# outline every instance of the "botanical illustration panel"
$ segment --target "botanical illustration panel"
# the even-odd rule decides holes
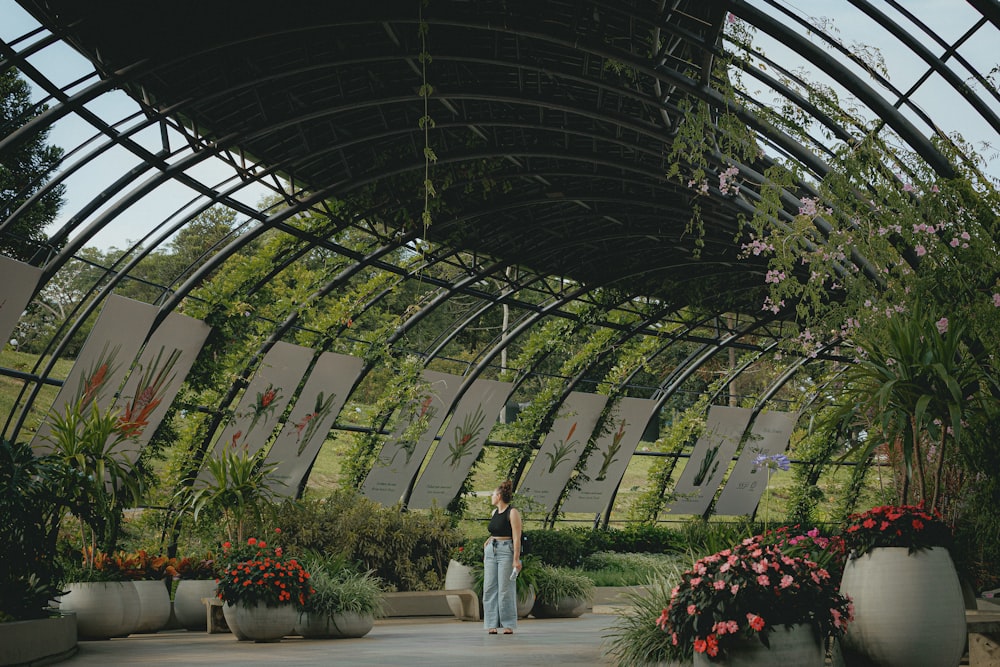
[[[43,269],[0,255],[0,276],[4,277],[0,285],[0,345],[5,344],[30,300],[42,274]]]
[[[134,463],[143,445],[148,443],[169,408],[211,331],[211,327],[203,321],[172,311],[155,330],[144,347],[137,364],[131,372],[117,402],[122,411],[123,419],[134,428],[133,437],[124,442],[120,450]]]
[[[531,498],[547,511],[551,509],[568,480],[594,429],[608,397],[604,395],[579,392],[572,392],[562,406],[550,432],[548,433],[518,489],[518,493]]]
[[[278,340],[268,351],[242,396],[232,418],[215,444],[214,455],[219,457],[226,449],[241,448],[253,455],[265,446],[314,355],[313,350]]]
[[[712,406],[707,415],[705,429],[697,441],[690,457],[674,489],[679,498],[667,507],[672,514],[701,515],[707,510],[728,469],[730,462],[749,423],[753,411],[745,408],[722,406]]]
[[[385,505],[392,505],[398,502],[406,491],[416,474],[451,407],[458,390],[464,381],[464,377],[426,370],[421,374],[427,386],[420,398],[407,407],[398,418],[392,435],[384,445],[375,464],[366,478],[361,490],[364,495],[370,499]],[[425,419],[426,428],[420,429],[418,423]]]
[[[81,399],[85,408],[95,403],[102,411],[110,407],[150,329],[158,310],[155,306],[112,294],[107,299],[91,331],[52,406],[52,411],[62,414],[68,406]],[[43,421],[31,443],[34,450],[40,455],[50,451],[49,436],[51,432],[47,421]]]
[[[625,397],[616,404],[613,420],[613,428],[599,436],[595,443],[595,447],[582,471],[590,480],[570,492],[562,506],[564,512],[598,513],[604,509],[624,475],[631,457],[657,406],[657,400]]]
[[[462,397],[451,419],[435,449],[426,468],[417,481],[408,503],[409,508],[429,508],[436,502],[438,506],[444,507],[455,497],[482,448],[513,388],[513,383],[481,379],[475,381]]]
[[[274,489],[276,495],[293,497],[321,448],[363,367],[364,361],[356,357],[324,351],[318,359],[295,403],[288,420],[279,433],[267,456],[267,463],[276,463],[275,478],[285,484]]]
[[[758,414],[751,428],[751,433],[713,509],[714,514],[725,515],[748,515],[753,513],[759,502],[768,480],[768,471],[756,462],[762,457],[770,457],[783,453],[787,448],[799,414],[775,411]]]

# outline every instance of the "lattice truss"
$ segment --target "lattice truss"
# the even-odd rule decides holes
[[[1000,7],[994,0],[956,1],[947,16],[920,16],[904,2],[856,0],[823,8],[773,1],[468,1],[315,3],[301,13],[275,2],[234,8],[228,3],[91,3],[22,0],[3,6],[19,33],[2,32],[0,63],[30,82],[37,106],[32,121],[0,130],[0,154],[42,131],[66,150],[57,168],[21,207],[0,211],[0,236],[27,244],[22,260],[43,269],[36,299],[57,284],[61,273],[88,269],[94,281],[55,327],[41,359],[58,358],[107,297],[131,281],[143,283],[161,318],[205,297],[205,284],[250,254],[260,272],[239,297],[248,303],[276,281],[295,282],[295,268],[306,262],[329,269],[259,320],[259,353],[250,357],[243,376],[274,341],[289,340],[363,356],[387,341],[392,354],[468,377],[511,377],[526,395],[540,382],[561,378],[564,388],[656,398],[663,406],[706,388],[691,379],[708,370],[725,376],[710,391],[761,408],[768,401],[789,401],[784,385],[814,364],[837,359],[823,350],[814,355],[776,354],[782,340],[798,334],[787,309],[765,309],[767,262],[745,250],[764,172],[776,163],[791,167],[796,177],[783,191],[773,225],[790,225],[840,152],[863,136],[875,135],[945,177],[957,167],[940,148],[960,133],[989,156],[1000,127],[996,56]],[[143,273],[144,263],[213,206],[232,210],[237,218],[232,233],[190,264],[154,278]],[[701,103],[712,125],[736,124],[754,138],[753,154],[735,155],[713,137],[698,155],[671,151],[686,114]],[[0,369],[24,388],[5,418],[5,437],[29,433],[45,405],[43,387],[59,383],[50,361],[29,369]],[[557,348],[517,367],[527,341],[547,327],[579,345],[598,338],[603,348],[582,367],[566,371],[570,350]],[[45,192],[62,185],[69,201],[42,241],[16,239],[18,224]],[[354,335],[362,323],[392,311],[395,327],[377,342]],[[88,259],[87,246],[114,248],[113,261],[96,265]],[[627,373],[611,372],[627,353],[644,359]],[[830,232],[818,218],[816,243]],[[765,364],[768,379],[748,381]],[[864,267],[865,257],[846,257],[844,262]]]

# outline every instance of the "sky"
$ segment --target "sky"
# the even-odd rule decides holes
[[[878,46],[889,70],[892,83],[901,90],[909,89],[927,70],[927,65],[846,0],[781,2],[797,15],[812,15],[813,20],[832,27],[845,44],[856,50],[865,44]],[[913,98],[946,132],[959,132],[967,139],[991,144],[977,147],[989,163],[986,171],[995,178],[1000,177],[1000,159],[996,158],[1000,138],[965,101],[934,75],[914,93]],[[184,186],[173,182],[160,187],[126,210],[87,244],[102,248],[123,248],[141,237],[153,222],[161,221],[185,209],[196,195]],[[122,149],[115,149],[68,179],[64,212],[47,231],[52,232],[127,169],[139,163],[139,159]],[[979,16],[964,0],[906,0],[904,5],[950,42],[965,33]],[[62,44],[45,48],[30,61],[60,87],[93,73],[86,60]],[[988,25],[962,45],[959,53],[985,73],[998,65],[997,30]],[[9,42],[37,27],[37,23],[13,0],[0,0],[0,37]],[[48,141],[70,151],[93,135],[94,129],[74,115],[55,123]],[[102,96],[88,107],[105,118],[120,119],[138,111],[138,105],[122,92]],[[802,62],[798,55],[758,32],[755,42],[772,58],[784,63]],[[205,182],[215,184],[231,177],[231,169],[217,162],[190,171]],[[255,208],[269,192],[264,186],[251,185],[237,194],[237,198]],[[139,135],[141,143],[154,151],[161,147],[160,132],[147,130]],[[878,3],[883,10],[909,25],[911,33],[919,35],[919,30],[884,4]],[[913,113],[903,109],[925,134],[931,132]],[[940,55],[944,48],[923,37],[934,53]],[[171,148],[184,144],[180,136],[171,136]],[[823,81],[822,72],[806,72],[810,79]],[[83,152],[70,155],[67,164],[80,157]],[[753,5],[766,6],[764,0],[750,0]]]
[[[174,212],[186,208],[197,195],[191,190],[173,181],[158,188],[122,213],[87,244],[105,250],[112,247],[125,248],[133,241],[140,239],[150,227],[150,221],[161,221]],[[102,191],[125,171],[140,163],[139,159],[128,151],[116,147],[66,180],[66,202],[58,219],[45,230],[50,233],[61,227],[72,214]],[[43,49],[28,61],[61,87],[94,73],[88,61],[67,46],[60,43]],[[71,114],[54,124],[49,136],[49,143],[64,148],[68,153],[94,135],[95,129],[77,116]],[[13,0],[0,0],[0,37],[8,42],[38,27],[38,23]],[[140,106],[122,92],[115,91],[98,98],[87,107],[105,119],[124,119],[138,112]],[[208,183],[214,185],[232,177],[232,169],[218,160],[188,171]],[[250,184],[236,196],[239,200],[255,208],[270,191],[262,185]],[[151,150],[159,150],[163,144],[158,128],[141,132],[138,141]],[[172,133],[169,146],[176,148],[186,143],[179,134]],[[75,92],[97,81],[92,77],[84,84],[74,87],[70,92]],[[69,155],[66,162],[71,162],[85,153]],[[36,90],[36,97],[40,99],[41,91]]]

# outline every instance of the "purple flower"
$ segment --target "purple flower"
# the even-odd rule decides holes
[[[757,469],[762,469],[781,470],[786,471],[790,470],[790,460],[786,455],[782,454],[767,455],[759,454],[753,459],[753,466]]]

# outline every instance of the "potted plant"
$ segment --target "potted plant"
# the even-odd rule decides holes
[[[77,631],[80,639],[104,639],[127,636],[136,630],[140,612],[139,595],[134,583],[122,570],[120,561],[113,556],[88,547],[83,550],[81,559],[65,567],[66,579],[72,582],[65,586],[69,589],[58,601],[60,611],[75,613],[77,618]]]
[[[594,597],[595,587],[592,580],[575,569],[558,567],[541,563],[533,568],[533,584],[536,600],[530,613],[537,618],[571,618],[581,616]]]
[[[800,666],[823,665],[825,660],[825,637],[842,633],[853,616],[851,602],[839,593],[837,580],[815,561],[800,555],[790,555],[782,550],[787,540],[758,535],[745,539],[736,546],[702,558],[682,574],[680,583],[673,589],[669,605],[656,622],[670,637],[673,644],[691,651],[696,666],[746,659],[748,654],[762,652],[761,664],[775,664],[773,658],[780,653],[783,662]]]
[[[307,638],[355,638],[364,636],[372,629],[375,619],[383,616],[382,591],[379,580],[374,576],[372,571],[360,572],[342,562],[336,562],[314,557],[307,560],[313,592],[301,607],[296,627],[297,633]]]
[[[449,562],[445,575],[444,588],[453,590],[460,589],[471,589],[476,592],[482,607],[482,592],[483,546],[486,536],[478,536],[464,539],[451,549]],[[448,596],[446,599],[449,607],[457,618],[461,618],[463,611],[462,602],[458,596]]]
[[[281,547],[271,547],[263,540],[251,537],[244,544],[234,547],[228,542],[223,545],[224,550],[221,560],[225,564],[218,579],[217,596],[225,603],[223,608],[227,623],[237,636],[260,642],[278,641],[293,631],[299,611],[313,592],[310,582],[310,573],[294,558],[287,557]]]
[[[881,506],[849,517],[842,536],[852,555],[845,566],[840,590],[854,599],[856,619],[851,631],[840,643],[846,659],[855,659],[860,656],[881,665],[933,666],[938,667],[958,666],[962,658],[967,635],[965,609],[960,583],[948,550],[952,539],[951,531],[938,513],[919,505]]]
[[[203,558],[184,557],[177,559],[175,579],[177,583],[174,593],[173,609],[179,624],[187,630],[206,630],[207,626],[206,610],[202,598],[216,598],[216,561],[210,552]]]

